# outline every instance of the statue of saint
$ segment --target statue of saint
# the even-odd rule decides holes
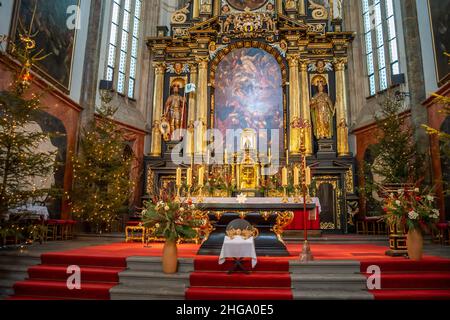
[[[184,121],[186,106],[186,98],[180,95],[180,90],[182,86],[179,81],[174,81],[170,89],[170,95],[165,104],[163,119],[168,123],[170,127],[169,134],[165,136],[165,140],[168,140],[169,136],[173,140],[181,140],[181,131],[177,129],[182,129],[184,126]]]
[[[315,83],[318,89],[318,93],[312,98],[311,103],[311,107],[312,117],[314,128],[314,133],[317,139],[329,139],[333,137],[333,119],[335,112],[335,108],[329,96],[325,91],[325,79],[319,78]]]

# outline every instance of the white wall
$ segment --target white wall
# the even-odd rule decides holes
[[[82,83],[82,79],[84,63],[86,44],[88,33],[88,27],[90,11],[91,0],[80,0],[80,8],[81,12],[80,19],[80,25],[81,29],[77,30],[75,46],[72,69],[71,84],[70,98],[79,104],[80,100]]]
[[[418,14],[419,30],[421,42],[422,51],[423,69],[425,81],[425,86],[427,97],[433,92],[435,92],[438,88],[436,72],[435,55],[432,36],[431,24],[428,5],[428,1],[420,0],[416,0],[417,10]]]
[[[177,0],[162,0],[160,4],[160,8],[159,21],[158,25],[163,26],[167,26],[170,30],[170,19],[173,12],[179,9],[179,1]]]
[[[1,3],[2,4],[0,8],[0,35],[9,35],[11,24],[14,2],[13,0],[2,0]],[[1,49],[3,51],[6,49],[4,45]]]

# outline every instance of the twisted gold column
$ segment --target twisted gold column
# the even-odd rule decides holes
[[[161,138],[160,125],[162,113],[163,104],[164,84],[164,76],[166,67],[164,63],[155,63],[154,66],[155,70],[154,93],[153,103],[152,130],[152,138],[151,143],[150,156],[155,157],[161,156]]]
[[[305,142],[306,156],[310,156],[313,154],[312,137],[311,113],[310,110],[310,93],[308,77],[308,66],[309,60],[300,60],[300,78],[301,98],[300,102],[301,106],[300,105],[301,113],[301,117],[309,126],[305,132]]]
[[[348,107],[347,102],[346,87],[345,66],[347,62],[345,58],[339,58],[334,61],[336,80],[336,108],[337,130],[337,142],[338,156],[348,156],[350,153],[349,149],[348,134]]]
[[[283,1],[281,0],[277,0],[277,11],[279,15],[283,14]]]
[[[194,152],[194,125],[196,117],[197,99],[197,90],[189,93],[189,103],[188,116],[186,136],[186,151],[187,155],[191,156]],[[198,68],[196,64],[192,64],[191,66],[190,79],[190,83],[192,83],[197,87],[198,72]]]
[[[197,113],[196,117],[198,122],[198,127],[196,131],[195,144],[195,155],[206,155],[206,140],[207,118],[207,107],[208,99],[207,95],[208,89],[208,58],[199,58],[198,78],[197,99]]]
[[[300,118],[300,97],[299,74],[299,55],[288,55],[289,69],[289,115],[290,117],[288,122],[289,126],[289,147],[290,153],[296,155],[300,154],[300,135],[299,128],[295,128],[295,124]]]

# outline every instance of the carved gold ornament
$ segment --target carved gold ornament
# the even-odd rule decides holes
[[[325,6],[318,4],[311,0],[309,0],[309,9],[313,9],[312,14],[313,19],[320,20],[324,20],[328,19],[328,11],[325,7]]]
[[[187,20],[187,16],[190,12],[188,9],[189,5],[190,7],[190,2],[188,2],[185,7],[184,7],[181,9],[174,12],[171,17],[171,23],[176,24],[182,24],[186,22]]]

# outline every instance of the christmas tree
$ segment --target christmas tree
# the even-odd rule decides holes
[[[74,217],[89,224],[92,230],[98,233],[110,231],[112,222],[117,219],[121,212],[128,209],[127,203],[133,190],[134,185],[130,178],[130,170],[133,159],[124,152],[126,145],[123,133],[112,118],[117,110],[110,106],[110,99],[103,96],[103,102],[98,111],[98,119],[92,121],[82,133],[79,154],[73,157],[74,177],[74,184],[70,199]]]
[[[51,138],[53,134],[38,132],[29,129],[43,109],[40,103],[40,97],[34,93],[27,94],[32,82],[31,70],[36,61],[46,58],[41,55],[42,51],[36,52],[34,39],[24,31],[20,35],[18,43],[10,43],[12,57],[20,64],[10,87],[0,92],[0,218],[4,216],[12,209],[37,200],[41,200],[54,193],[57,189],[43,188],[41,182],[54,172],[56,164],[56,152],[39,151],[41,143]]]
[[[364,177],[364,185],[359,190],[364,198],[367,211],[378,211],[381,209],[380,204],[374,197],[374,193],[378,193],[387,185],[396,185],[415,184],[419,183],[423,174],[422,165],[425,156],[419,152],[414,137],[414,130],[403,112],[403,101],[392,97],[387,97],[381,105],[381,108],[378,114],[374,115],[378,131],[377,136],[378,143],[370,146],[368,150],[371,159],[371,163],[365,161],[361,168],[361,173]]]

